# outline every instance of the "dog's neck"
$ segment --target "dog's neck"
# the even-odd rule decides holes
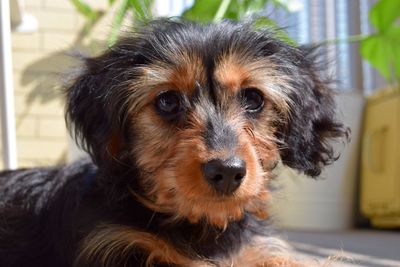
[[[201,220],[197,223],[192,223],[181,217],[178,221],[173,214],[157,211],[142,203],[138,198],[146,198],[144,190],[136,183],[137,179],[132,179],[126,189],[126,194],[120,196],[118,200],[114,197],[110,197],[112,203],[110,207],[117,218],[116,222],[128,225],[137,230],[152,233],[170,242],[170,244],[183,254],[191,258],[206,257],[204,258],[223,257],[235,252],[242,246],[251,241],[250,239],[254,234],[261,235],[266,235],[271,233],[260,232],[260,229],[266,230],[265,226],[270,221],[262,221],[249,212],[245,212],[243,217],[239,220],[229,222],[224,229],[211,225],[204,220]],[[117,177],[121,180],[125,180],[125,185],[128,178]],[[136,177],[131,172],[129,177]]]
[[[130,215],[127,216],[127,224],[131,225],[137,229],[154,234],[167,240],[179,251],[180,251],[188,257],[202,257],[209,258],[217,256],[221,258],[237,251],[241,246],[250,242],[250,238],[256,233],[260,235],[264,235],[268,233],[259,233],[259,229],[265,229],[266,222],[256,219],[252,214],[246,213],[241,220],[230,222],[224,230],[209,224],[204,220],[194,224],[185,219],[176,220],[173,215],[152,210],[133,197],[125,203],[130,208],[124,207],[125,212],[131,210]]]

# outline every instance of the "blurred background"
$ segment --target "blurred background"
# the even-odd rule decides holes
[[[291,170],[282,168],[282,175],[277,179],[274,199],[271,203],[272,217],[290,239],[299,242],[297,248],[303,251],[320,255],[333,254],[329,249],[349,250],[356,259],[351,266],[400,266],[400,186],[400,0],[394,0],[148,0],[1,0],[0,71],[0,121],[2,127],[0,149],[0,169],[64,164],[78,158],[81,154],[69,137],[64,122],[64,102],[61,89],[68,72],[78,67],[79,63],[71,55],[81,53],[96,55],[114,43],[120,33],[128,32],[137,19],[146,20],[152,17],[164,17],[181,16],[206,23],[227,18],[235,20],[252,18],[270,27],[283,28],[288,33],[281,36],[285,41],[300,45],[315,44],[325,44],[321,61],[328,66],[326,73],[336,80],[335,89],[339,92],[337,99],[341,117],[352,129],[351,142],[347,145],[335,144],[342,155],[337,163],[327,168],[317,181],[304,177]],[[364,229],[381,229],[378,232]],[[383,261],[374,261],[374,257]]]

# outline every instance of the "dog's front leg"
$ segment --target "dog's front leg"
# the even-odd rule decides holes
[[[227,264],[227,266],[232,266],[269,267],[298,267],[307,266],[295,260],[293,256],[294,255],[287,243],[280,239],[275,237],[266,236],[264,237],[255,237],[251,243],[241,249],[238,254],[233,257],[231,265]]]

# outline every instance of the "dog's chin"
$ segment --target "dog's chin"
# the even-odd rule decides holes
[[[157,204],[156,208],[160,208],[165,210],[172,215],[172,217],[178,221],[181,220],[186,220],[193,224],[203,223],[221,229],[225,229],[230,223],[240,221],[244,218],[246,212],[254,215],[260,219],[265,219],[267,216],[266,211],[267,207],[266,202],[268,199],[266,191],[250,196],[238,196],[237,194],[225,195],[225,196],[214,194],[210,196],[193,199],[180,195],[176,196],[167,202]]]
[[[177,211],[176,216],[186,219],[191,223],[195,224],[198,223],[205,223],[218,228],[226,228],[229,223],[234,221],[238,221],[242,219],[244,215],[244,211],[245,203],[243,200],[237,199],[233,197],[225,197],[223,198],[219,197],[217,198],[213,198],[201,200],[191,200],[179,201],[177,204]]]
[[[243,197],[239,197],[234,194],[227,196],[218,196],[196,201],[186,199],[178,202],[179,204],[177,208],[180,212],[178,213],[192,223],[196,223],[203,222],[215,227],[223,229],[227,227],[230,223],[242,220],[246,213],[252,214],[259,219],[265,219],[267,215],[266,211],[267,207],[266,203],[268,199],[266,192],[261,192],[258,194],[253,196]]]

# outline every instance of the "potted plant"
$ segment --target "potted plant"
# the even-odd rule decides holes
[[[400,144],[398,140],[400,135],[400,6],[400,1],[394,0],[379,0],[369,12],[369,20],[376,30],[373,34],[360,37],[361,41],[360,48],[361,56],[369,62],[388,82],[388,86],[377,91],[368,98],[365,111],[361,171],[360,210],[371,222],[374,227],[400,227]]]

